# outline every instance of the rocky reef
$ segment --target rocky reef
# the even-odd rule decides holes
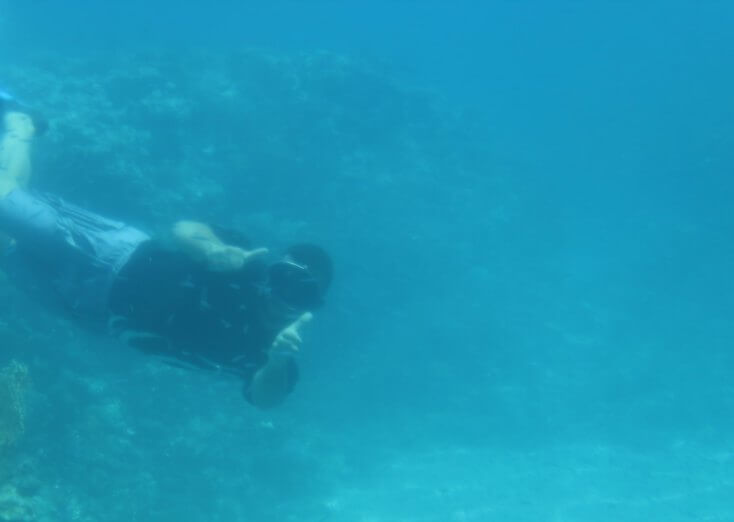
[[[33,500],[21,495],[15,486],[7,484],[0,488],[0,521],[7,522],[28,522],[37,520],[36,511]]]
[[[36,482],[28,471],[18,473],[18,455],[14,450],[15,446],[24,434],[26,428],[27,400],[30,385],[28,367],[22,363],[14,360],[0,370],[0,521],[24,522],[37,520],[38,509],[35,505],[37,501],[32,494],[33,487],[23,492],[24,486]],[[14,483],[19,479],[19,484]]]
[[[27,396],[29,385],[28,367],[17,361],[12,361],[0,371],[0,453],[8,450],[24,433],[27,410]]]
[[[260,49],[236,49],[223,52],[196,50],[178,52],[146,51],[82,57],[38,56],[32,62],[0,64],[0,78],[50,121],[50,130],[35,150],[35,183],[70,200],[125,219],[132,218],[155,225],[185,215],[224,221],[270,237],[277,235],[288,241],[322,223],[341,223],[340,229],[328,232],[348,238],[368,220],[373,227],[391,228],[385,209],[405,209],[406,198],[423,205],[448,192],[464,204],[469,194],[465,180],[471,179],[473,185],[495,183],[498,178],[475,174],[486,169],[486,141],[475,131],[476,116],[442,106],[428,90],[409,87],[396,80],[387,66],[330,52],[279,54]],[[315,209],[329,209],[324,217]]]

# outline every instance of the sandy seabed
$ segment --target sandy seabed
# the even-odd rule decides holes
[[[492,521],[551,521],[555,522],[646,521],[729,521],[734,519],[734,452],[717,451],[679,442],[669,448],[643,453],[616,447],[583,445],[564,446],[530,453],[497,450],[439,449],[431,453],[395,455],[393,464],[368,487],[348,488],[328,502],[334,514],[328,520],[351,520],[365,522]]]

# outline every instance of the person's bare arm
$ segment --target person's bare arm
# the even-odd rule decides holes
[[[176,243],[181,249],[195,259],[205,262],[211,271],[233,271],[238,270],[251,260],[268,252],[264,247],[252,250],[246,250],[236,246],[228,245],[218,238],[209,226],[203,223],[183,220],[176,223],[173,228],[173,236]]]

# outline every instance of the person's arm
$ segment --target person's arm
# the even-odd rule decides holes
[[[212,230],[209,226],[203,223],[192,221],[178,221],[173,228],[173,238],[177,245],[185,252],[193,258],[205,262],[211,271],[234,271],[238,270],[251,260],[268,252],[267,248],[260,248],[252,250],[246,250],[242,248],[224,243]]]
[[[313,316],[311,312],[305,312],[290,325],[282,330],[277,336],[270,349],[270,355],[267,363],[255,373],[248,390],[248,398],[253,405],[261,409],[267,409],[280,405],[292,390],[298,377],[297,366],[293,357],[293,352],[299,351],[302,340],[300,333],[301,327],[311,320]]]

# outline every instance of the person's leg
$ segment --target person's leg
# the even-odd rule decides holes
[[[14,111],[0,112],[0,128],[5,129],[0,138],[0,200],[11,193],[14,189],[23,187],[27,184],[31,174],[31,144],[35,131],[32,119],[25,113]],[[12,238],[0,230],[0,254],[13,242]]]
[[[18,187],[23,187],[27,184],[31,174],[31,162],[30,158],[31,144],[35,131],[33,120],[27,114],[12,111],[2,115],[3,119],[4,132],[0,141],[0,198],[4,197]]]

